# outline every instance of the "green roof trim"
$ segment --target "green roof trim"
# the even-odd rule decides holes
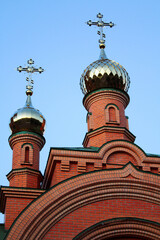
[[[87,112],[86,119],[86,123],[87,121],[87,119],[89,115],[92,115],[92,112]]]
[[[22,132],[15,133],[10,135],[8,139],[8,141],[14,136],[16,136],[22,134],[28,134],[35,135],[42,138],[44,141],[45,143],[45,138],[39,134],[33,132],[25,131],[20,131]]]
[[[147,153],[145,154],[149,157],[156,157],[160,158],[160,155],[156,154],[153,154]]]
[[[0,224],[0,239],[3,240],[5,237],[7,233],[7,230],[5,230],[4,224]]]
[[[26,209],[30,207],[30,206],[33,202],[37,201],[37,199],[41,198],[45,193],[50,191],[54,188],[55,188],[59,185],[65,182],[67,182],[71,180],[72,179],[78,178],[82,176],[82,175],[86,175],[93,174],[96,172],[109,171],[114,171],[125,169],[123,168],[127,167],[127,165],[131,164],[136,170],[142,173],[145,173],[155,175],[160,177],[160,175],[155,173],[150,173],[152,172],[145,171],[138,169],[130,162],[127,163],[127,164],[120,168],[106,169],[101,170],[97,170],[89,172],[87,172],[73,176],[58,183],[53,186],[49,189],[47,190],[38,197],[32,201],[32,202],[27,205],[27,207],[22,210],[22,211],[16,218],[12,224],[5,237],[5,240],[7,236],[17,220],[23,213]]]
[[[61,150],[72,151],[76,151],[91,152],[98,152],[99,148],[97,147],[91,147],[87,148],[81,147],[51,147],[50,150],[54,149],[55,150]]]
[[[114,218],[101,221],[89,227],[81,232],[75,237],[72,239],[75,240],[79,239],[80,236],[84,234],[97,227],[101,225],[102,225],[102,226],[107,224],[108,223],[115,222],[113,223],[118,222],[131,221],[135,221],[140,223],[141,222],[145,223],[149,223],[153,225],[155,225],[159,227],[160,225],[158,222],[151,221],[146,219],[137,218],[133,217],[122,217],[118,218]]]
[[[20,147],[23,148],[23,146],[28,145],[30,145],[32,148],[33,150],[33,145],[30,143],[25,143]]]

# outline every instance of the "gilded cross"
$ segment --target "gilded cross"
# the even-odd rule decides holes
[[[110,28],[114,26],[115,26],[115,24],[111,22],[107,23],[103,21],[102,20],[103,16],[100,12],[99,14],[98,12],[97,17],[99,20],[97,22],[93,22],[90,20],[86,23],[90,26],[94,25],[100,28],[100,31],[97,31],[97,34],[100,35],[99,44],[100,42],[100,48],[105,48],[105,42],[104,37],[105,39],[105,34],[103,33],[103,29],[105,26],[109,26]]]
[[[44,69],[40,67],[38,68],[36,68],[33,66],[34,62],[32,59],[30,59],[27,61],[28,65],[27,67],[23,67],[21,66],[17,67],[17,71],[21,72],[23,71],[28,73],[28,77],[26,77],[26,81],[28,82],[26,87],[27,91],[26,93],[30,95],[32,95],[33,91],[32,92],[34,81],[32,79],[32,74],[36,72],[39,72],[40,74],[45,71],[44,70]]]

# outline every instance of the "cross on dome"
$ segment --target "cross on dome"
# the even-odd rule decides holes
[[[99,43],[100,43],[99,47],[103,49],[105,48],[105,41],[104,37],[105,39],[105,34],[103,32],[103,28],[106,26],[112,27],[116,25],[115,24],[111,22],[107,23],[106,23],[103,21],[102,20],[103,16],[100,12],[99,14],[98,12],[97,17],[99,20],[96,22],[92,22],[91,20],[87,21],[87,24],[90,26],[94,25],[100,28],[100,31],[97,31],[97,34],[100,35]]]
[[[34,62],[32,59],[30,59],[26,62],[29,64],[28,66],[23,68],[22,66],[17,67],[17,71],[21,72],[23,71],[28,73],[28,77],[26,77],[26,80],[28,83],[26,87],[27,91],[26,90],[26,94],[31,96],[33,94],[33,90],[32,92],[34,82],[32,78],[32,74],[36,72],[42,73],[43,71],[44,73],[44,69],[40,67],[38,68],[36,68],[33,66]]]

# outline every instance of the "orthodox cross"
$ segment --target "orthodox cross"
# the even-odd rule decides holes
[[[28,73],[28,77],[26,77],[26,80],[28,83],[26,87],[27,91],[27,93],[26,91],[27,95],[31,95],[33,94],[33,90],[32,92],[34,81],[32,79],[32,73],[38,72],[41,73],[45,70],[44,69],[40,67],[38,68],[36,68],[33,66],[34,62],[32,59],[30,59],[26,62],[29,64],[28,66],[23,68],[22,66],[17,67],[17,71],[21,72],[23,71]]]
[[[90,20],[86,23],[90,26],[95,25],[99,27],[100,29],[100,31],[97,31],[97,34],[100,35],[99,44],[100,42],[100,48],[105,48],[105,42],[104,37],[105,39],[105,34],[103,32],[103,27],[108,26],[111,28],[111,27],[115,26],[115,24],[111,22],[107,23],[106,24],[103,20],[102,22],[103,15],[100,13],[97,14],[97,18],[98,18],[100,19],[96,22],[93,22]]]

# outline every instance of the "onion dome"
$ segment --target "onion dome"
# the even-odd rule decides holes
[[[130,84],[130,78],[127,72],[124,67],[123,67],[118,63],[112,60],[108,59],[106,55],[104,50],[105,46],[105,41],[104,39],[105,35],[103,32],[103,27],[107,26],[112,27],[115,25],[112,22],[108,23],[103,22],[102,19],[103,15],[99,13],[97,16],[100,20],[96,22],[92,22],[90,19],[87,23],[89,26],[94,25],[100,27],[101,31],[98,31],[98,33],[101,37],[99,41],[100,45],[99,44],[100,50],[100,56],[98,60],[92,63],[86,68],[81,76],[80,81],[80,86],[83,93],[86,94],[95,90],[101,89],[104,88],[111,88],[121,90],[127,92],[129,88]]]
[[[118,63],[114,61],[107,58],[105,54],[104,49],[101,49],[100,57],[99,60],[95,61],[88,66],[84,71],[81,77],[80,82],[81,89],[84,94],[86,94],[95,90],[103,88],[112,88],[122,90],[127,92],[129,88],[130,82],[130,78],[126,70]]]
[[[27,62],[29,65],[26,67],[19,66],[17,69],[20,73],[21,72],[23,71],[28,73],[30,77],[26,77],[26,80],[28,83],[26,87],[27,89],[26,93],[27,97],[27,99],[24,107],[17,110],[12,117],[11,117],[9,126],[13,134],[24,131],[36,133],[42,135],[43,135],[45,128],[45,119],[40,111],[36,109],[32,106],[31,97],[33,93],[32,88],[33,90],[33,85],[34,81],[32,80],[31,75],[32,73],[37,72],[41,73],[45,70],[40,67],[41,68],[36,68],[33,66],[34,62],[31,58]]]
[[[11,117],[9,126],[12,132],[12,134],[23,131],[25,131],[37,133],[41,135],[43,135],[45,128],[45,119],[39,110],[36,109],[32,106],[31,97],[28,90],[27,95],[27,99],[24,107],[19,109],[14,113],[13,117]]]

